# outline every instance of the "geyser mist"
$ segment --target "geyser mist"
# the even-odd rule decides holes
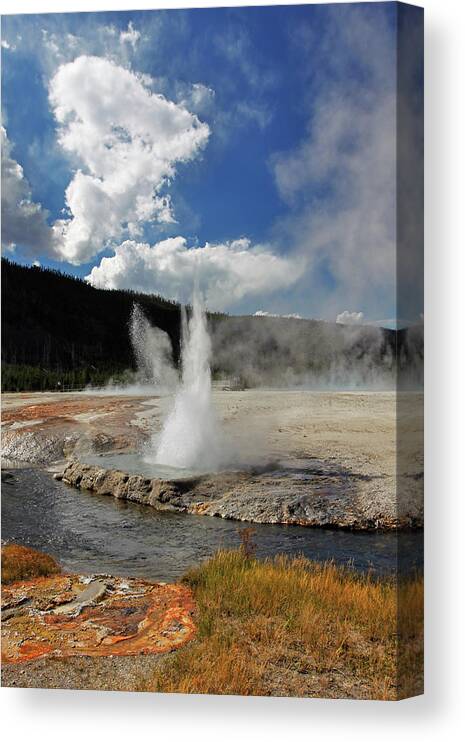
[[[155,446],[155,463],[159,465],[203,471],[216,471],[225,463],[225,448],[216,418],[212,400],[210,360],[211,356],[211,344],[208,332],[206,316],[200,294],[195,290],[193,299],[192,314],[188,317],[185,309],[182,310],[182,335],[181,340],[182,382],[176,394],[173,407],[165,422],[161,435]]]
[[[139,305],[135,303],[132,310],[130,324],[130,337],[137,365],[136,381],[141,384],[151,385],[160,391],[174,389],[178,382],[178,375],[173,363],[172,348],[171,341],[167,333],[158,328],[151,325]]]

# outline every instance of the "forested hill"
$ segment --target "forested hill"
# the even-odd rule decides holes
[[[2,390],[14,391],[56,389],[104,384],[109,381],[132,381],[131,372],[136,365],[130,341],[129,324],[134,301],[139,304],[150,323],[168,333],[172,342],[174,361],[179,361],[180,323],[180,306],[158,296],[119,290],[105,290],[93,288],[82,280],[40,267],[23,267],[4,259],[2,263]],[[212,344],[212,370],[215,377],[237,378],[242,386],[304,386],[314,388],[393,388],[398,369],[415,384],[421,383],[423,348],[423,327],[399,331],[367,326],[347,326],[329,322],[269,316],[233,316],[210,313],[209,321]]]
[[[117,377],[129,368],[134,368],[134,360],[130,342],[128,325],[133,303],[138,303],[151,323],[166,331],[171,339],[175,355],[179,353],[180,306],[157,296],[119,290],[111,291],[94,288],[82,280],[49,269],[21,266],[2,258],[2,389],[53,389],[59,386],[105,383],[112,375]]]

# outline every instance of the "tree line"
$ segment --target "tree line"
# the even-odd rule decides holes
[[[2,391],[41,391],[104,385],[108,382],[129,382],[136,367],[136,360],[130,340],[129,325],[134,302],[138,303],[150,323],[166,332],[171,340],[174,364],[179,364],[181,324],[180,305],[154,294],[150,295],[127,290],[105,290],[92,287],[82,279],[41,267],[19,265],[7,259],[2,259]],[[357,327],[313,320],[298,320],[275,317],[237,316],[209,313],[208,318],[212,342],[212,370],[214,378],[231,377],[240,378],[243,386],[275,385],[280,386],[330,384],[343,387],[353,382],[362,386],[390,380],[414,378],[416,384],[422,374],[423,358],[423,330],[420,326],[398,331],[366,326]]]
[[[178,304],[156,295],[148,295],[126,290],[105,290],[94,288],[83,280],[54,270],[33,266],[21,266],[5,258],[2,261],[2,390],[14,391],[55,389],[70,386],[101,385],[111,379],[119,380],[124,378],[128,370],[135,369],[136,363],[129,338],[128,326],[133,303],[138,303],[151,323],[167,332],[172,342],[174,361],[178,362],[180,337],[180,308]]]

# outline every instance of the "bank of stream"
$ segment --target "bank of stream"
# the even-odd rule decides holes
[[[240,531],[250,525],[233,521],[181,513],[161,512],[149,507],[73,488],[54,480],[51,474],[39,468],[18,468],[5,472],[2,490],[2,538],[4,542],[15,541],[49,553],[57,558],[66,571],[82,573],[105,573],[122,576],[131,576],[169,582],[178,579],[189,568],[207,558],[220,548],[234,548],[240,544]],[[422,567],[423,531],[387,532],[356,532],[282,525],[253,524],[256,551],[259,558],[278,554],[303,555],[310,559],[321,561],[333,560],[337,564],[351,564],[358,570],[384,575],[403,570],[404,560],[409,570]]]

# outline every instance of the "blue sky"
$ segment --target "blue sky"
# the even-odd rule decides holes
[[[368,5],[275,7],[17,16],[2,18],[2,88],[5,173],[3,215],[3,254],[25,264],[37,261],[84,277],[101,287],[125,287],[158,292],[186,302],[197,274],[210,308],[239,313],[261,311],[333,319],[345,312],[347,321],[377,321],[395,317],[395,120],[396,3]],[[108,101],[108,91],[115,91],[115,100]]]

